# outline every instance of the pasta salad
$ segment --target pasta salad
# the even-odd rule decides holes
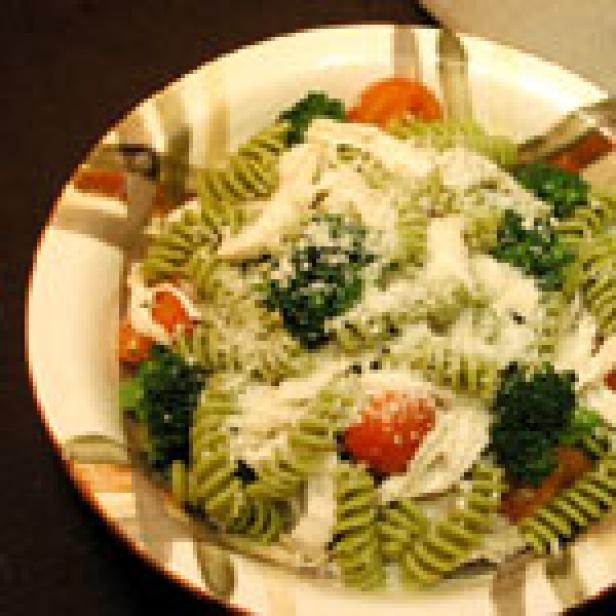
[[[120,329],[119,355],[124,369],[120,404],[142,427],[143,452],[151,466],[165,478],[176,502],[224,537],[233,537],[287,562],[364,591],[397,584],[421,588],[464,572],[475,563],[495,565],[525,549],[542,555],[559,549],[611,509],[616,495],[616,461],[612,432],[616,419],[616,240],[609,231],[616,218],[616,198],[593,190],[579,175],[548,163],[517,165],[515,145],[505,137],[489,135],[476,124],[445,120],[438,100],[424,85],[410,79],[388,78],[366,87],[352,108],[323,92],[311,92],[244,143],[220,168],[191,169],[185,197],[152,218],[143,255],[131,265],[127,281],[128,307]]]

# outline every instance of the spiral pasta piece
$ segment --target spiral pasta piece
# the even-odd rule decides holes
[[[404,305],[401,310],[390,310],[380,313],[365,313],[361,311],[353,311],[343,316],[332,330],[334,340],[341,350],[348,354],[353,354],[376,347],[399,335],[403,328],[407,325],[420,322],[427,317],[427,306],[425,302],[416,301],[411,305]]]
[[[141,265],[141,270],[145,283],[150,284],[176,276],[184,276],[186,265],[195,252],[210,249],[219,242],[219,234],[217,228],[205,224],[201,211],[193,209],[186,209],[178,220],[167,222],[148,248]]]
[[[259,323],[248,329],[247,335],[233,335],[233,325],[220,326],[218,320],[213,318],[194,327],[190,333],[178,337],[174,343],[174,349],[188,361],[197,363],[209,371],[227,371],[242,370],[253,378],[275,385],[285,378],[300,374],[303,368],[308,368],[313,357],[300,355],[298,344],[283,329],[268,329],[267,323]],[[233,323],[232,317],[228,317],[228,323]],[[225,314],[217,316],[224,319]]]
[[[188,483],[189,489],[189,501],[203,512],[207,517],[224,528],[235,520],[243,512],[244,501],[241,482],[235,475],[235,465],[230,458],[228,436],[222,428],[225,418],[231,413],[235,412],[235,403],[231,394],[211,383],[203,395],[201,403],[194,412],[191,433],[191,463]]]
[[[443,577],[451,573],[463,563],[472,549],[479,545],[484,534],[489,531],[494,519],[504,487],[502,470],[487,464],[477,464],[473,469],[470,491],[463,496],[463,505],[450,514],[444,521],[438,523],[424,536],[414,543],[410,550],[403,554],[400,563],[403,579],[409,586],[428,586],[437,582]]]
[[[191,256],[205,247],[212,249],[220,242],[222,230],[226,228],[235,231],[245,222],[243,209],[232,206],[247,200],[266,197],[272,193],[278,182],[277,170],[278,158],[286,146],[287,123],[276,123],[258,133],[242,146],[228,160],[224,169],[194,170],[191,174],[191,187],[196,191],[200,204],[198,208],[186,209],[177,220],[167,223],[148,248],[142,266],[143,275],[146,282],[151,283],[185,273],[184,269]]]
[[[272,457],[262,462],[256,469],[258,480],[248,486],[247,490],[251,495],[265,499],[286,499],[296,494],[305,479],[319,468],[328,453],[334,451],[335,447],[334,433],[340,421],[344,417],[351,402],[350,398],[336,388],[325,387],[318,395],[304,415],[289,433],[287,447],[276,449]]]
[[[429,122],[413,119],[403,119],[392,122],[388,127],[388,132],[399,139],[411,139],[422,145],[427,145],[440,150],[445,150],[453,147],[460,146],[473,150],[491,159],[501,166],[508,167],[514,164],[517,158],[517,150],[515,144],[507,138],[489,135],[478,125],[472,122],[445,121]]]
[[[616,496],[616,453],[609,453],[599,460],[595,468],[585,474],[569,488],[564,490],[531,516],[522,520],[519,525],[526,544],[538,555],[546,554],[561,543],[572,539],[592,522],[598,519],[614,507]]]
[[[611,439],[609,429],[605,426],[600,426],[595,428],[592,434],[584,436],[578,445],[592,460],[599,460],[608,454],[611,449]]]
[[[562,333],[565,321],[565,314],[568,308],[568,304],[563,294],[558,292],[545,292],[542,296],[540,305],[542,310],[542,317],[539,324],[537,335],[537,348],[538,358],[540,362],[553,358]]]
[[[263,543],[270,543],[277,540],[287,521],[288,512],[284,503],[269,500],[257,499],[246,496],[238,514],[226,527],[227,533],[242,535]]]
[[[379,524],[379,529],[383,558],[388,561],[398,561],[402,554],[406,552],[415,540],[427,530],[428,522],[424,515],[419,511],[411,499],[406,498],[398,501],[394,501],[384,510],[383,517]]]
[[[480,305],[481,298],[470,294],[463,285],[457,285],[449,287],[444,287],[437,292],[426,297],[415,297],[401,304],[394,309],[378,307],[383,311],[355,309],[341,317],[332,329],[333,338],[340,349],[349,354],[353,354],[369,349],[373,349],[393,339],[401,333],[406,326],[426,321],[433,330],[441,332],[451,326],[458,318],[464,309]],[[385,296],[389,289],[384,292]]]
[[[425,213],[419,210],[415,204],[408,202],[396,204],[397,218],[397,228],[398,243],[394,257],[395,261],[402,265],[420,266],[425,262],[427,251],[427,231],[428,219]]]
[[[194,174],[193,183],[203,208],[206,212],[210,212],[215,219],[219,216],[226,218],[228,223],[234,223],[229,205],[252,199],[268,197],[277,186],[278,180],[277,165],[279,156],[286,147],[286,136],[289,128],[287,122],[279,122],[260,131],[239,148],[228,160],[224,169],[207,169]]]
[[[370,188],[377,189],[382,189],[390,187],[392,180],[392,173],[385,168],[382,162],[369,153],[358,147],[347,144],[338,144],[337,151],[337,157],[340,162],[350,164],[351,167],[359,173]]]
[[[606,337],[616,333],[616,279],[614,275],[616,268],[616,237],[608,235],[602,236],[580,244],[578,248],[578,256],[568,275],[567,284],[568,290],[574,289],[576,286],[580,288],[585,305],[597,321],[600,332]]]
[[[417,345],[402,361],[406,361],[411,369],[415,369],[421,371],[427,379],[439,386],[448,387],[459,393],[477,397],[486,400],[492,397],[498,378],[498,367],[496,362],[478,355],[461,352],[453,348],[445,342],[432,341],[426,338]]]
[[[560,237],[567,242],[575,244],[581,241],[585,241],[601,233],[609,226],[616,222],[616,195],[604,193],[592,193],[587,205],[576,207],[571,217],[558,221],[556,229]]]
[[[335,482],[335,490],[336,506],[333,533],[334,540],[332,549],[335,561],[340,568],[343,582],[347,586],[363,590],[370,590],[384,586],[385,575],[380,546],[377,519],[378,496],[373,479],[363,467],[341,462],[336,469]]]
[[[221,265],[215,254],[204,250],[200,250],[192,255],[187,262],[184,271],[186,277],[192,284],[199,300],[204,301],[208,301],[215,297],[226,294],[221,277]]]
[[[503,215],[502,211],[486,204],[478,203],[475,207],[467,209],[464,213],[464,236],[469,249],[474,252],[482,252],[486,253],[490,252],[497,243],[498,231]]]

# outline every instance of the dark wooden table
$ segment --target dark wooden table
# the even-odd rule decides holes
[[[26,375],[23,342],[24,301],[33,250],[53,199],[76,164],[106,128],[139,101],[175,77],[222,52],[276,34],[325,24],[365,22],[434,23],[413,0],[2,0],[0,23],[0,111],[0,134],[2,238],[0,245],[0,384],[0,594],[0,616],[178,614],[223,614],[225,610],[201,601],[159,576],[126,550],[80,499],[65,475],[38,421]],[[616,613],[605,601],[589,613],[606,614]]]

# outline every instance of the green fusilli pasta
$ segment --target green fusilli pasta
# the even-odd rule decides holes
[[[236,403],[233,394],[211,382],[208,389],[204,392],[201,403],[195,412],[191,436],[191,463],[189,483],[189,498],[193,505],[200,509],[212,521],[229,533],[244,535],[267,544],[277,539],[286,519],[286,511],[283,503],[274,504],[245,494],[241,481],[236,474],[236,465],[230,458],[228,437],[224,430],[224,420],[231,414],[236,412]]]
[[[558,221],[556,228],[559,235],[563,240],[574,244],[583,241],[588,240],[606,230],[607,227],[616,223],[616,195],[605,193],[592,193],[587,204],[575,208],[571,216],[562,220]]]
[[[196,294],[200,301],[211,301],[214,299],[222,299],[229,295],[229,291],[225,289],[225,282],[224,275],[229,273],[234,274],[229,266],[226,266],[218,260],[215,254],[205,250],[201,250],[194,253],[189,259],[185,266],[184,271],[186,278],[193,284]],[[233,278],[238,278],[236,274]]]
[[[463,563],[472,549],[480,545],[483,536],[491,527],[504,487],[501,470],[486,464],[478,464],[473,468],[470,492],[463,495],[464,504],[448,516],[445,521],[437,523],[425,536],[419,538],[408,551],[403,554],[400,563],[404,581],[411,586],[428,586],[437,582],[443,577],[451,573]]]
[[[420,266],[425,262],[427,249],[427,231],[428,219],[424,212],[420,211],[415,203],[408,201],[398,201],[395,206],[397,214],[397,230],[398,244],[393,259],[397,264],[402,265]]]
[[[566,284],[567,290],[571,292],[576,288],[580,289],[584,304],[597,321],[600,332],[605,336],[609,336],[616,332],[616,279],[614,275],[616,268],[616,236],[605,235],[582,243],[578,247],[578,256],[573,266],[569,268]]]
[[[503,216],[503,212],[487,205],[487,204],[478,203],[475,207],[471,208],[464,212],[465,216],[464,223],[464,235],[467,246],[473,252],[490,252],[496,244],[498,240],[498,230]]]
[[[188,209],[183,212],[178,220],[166,223],[160,232],[149,246],[141,266],[141,273],[146,283],[150,284],[176,276],[184,276],[186,265],[194,253],[205,250],[210,250],[219,242],[219,234],[218,229],[207,224],[201,210]]]
[[[264,500],[246,496],[237,516],[226,527],[227,533],[242,535],[263,543],[270,543],[277,540],[288,520],[288,512],[285,503],[268,500]]]
[[[463,284],[455,284],[451,285],[445,284],[425,300],[425,317],[431,329],[436,332],[441,333],[448,329],[459,317],[462,312],[468,308],[481,308],[483,301],[481,297],[472,293]]]
[[[457,392],[478,397],[485,400],[491,398],[498,380],[498,367],[495,361],[473,354],[467,354],[459,351],[444,343],[425,339],[414,348],[401,360],[411,368],[421,371],[426,378],[437,385],[450,388]]]
[[[540,362],[549,360],[553,358],[561,336],[566,319],[566,313],[569,307],[568,303],[563,294],[557,291],[543,292],[540,303],[540,307],[542,313],[538,328],[537,337],[537,347],[538,359]]]
[[[260,323],[257,329],[249,330],[249,336],[234,338],[228,336],[226,331],[216,326],[216,321],[212,319],[210,323],[205,322],[198,325],[188,334],[178,337],[174,344],[174,349],[189,361],[196,362],[208,371],[232,371],[243,370],[254,379],[275,385],[285,378],[299,374],[303,368],[308,368],[313,357],[299,356],[298,345],[282,330],[273,328],[269,330]]]
[[[354,315],[348,318],[344,318],[334,330],[334,340],[341,350],[350,355],[376,347],[390,340],[400,333],[403,326],[409,323],[421,321],[420,312],[404,313],[391,312],[377,315]],[[419,305],[418,309],[423,309],[423,305]]]
[[[605,425],[596,427],[591,435],[585,435],[577,445],[592,459],[595,460],[602,458],[610,452],[611,448],[611,439],[609,430]]]
[[[547,553],[564,541],[571,540],[592,522],[600,518],[613,507],[616,495],[616,453],[609,453],[599,460],[595,468],[584,475],[569,488],[564,490],[530,517],[523,519],[519,525],[527,545],[538,555]]]
[[[335,482],[335,492],[336,506],[333,533],[334,540],[332,549],[335,561],[340,568],[344,585],[362,590],[370,590],[384,586],[385,575],[380,547],[377,517],[378,498],[373,479],[363,467],[341,462],[336,469]]]
[[[472,296],[464,286],[441,289],[441,292],[422,298],[415,298],[399,305],[394,309],[390,308],[383,311],[353,310],[338,319],[332,329],[333,339],[342,351],[348,354],[353,354],[378,347],[398,336],[406,326],[426,321],[434,331],[442,332],[451,326],[465,309],[479,305],[480,298]]]
[[[236,154],[230,157],[224,169],[213,169],[195,170],[191,175],[191,184],[198,196],[201,207],[184,211],[179,220],[167,223],[148,248],[142,264],[143,277],[148,284],[178,275],[182,277],[185,273],[184,269],[191,256],[205,248],[215,247],[220,242],[222,230],[228,228],[235,232],[244,221],[244,214],[241,209],[233,206],[240,202],[268,196],[277,185],[277,165],[279,156],[285,147],[287,123],[280,123],[264,129],[239,148]]]
[[[248,493],[262,499],[286,499],[296,494],[305,479],[317,470],[327,455],[335,450],[335,431],[340,421],[345,415],[352,400],[337,388],[327,387],[321,390],[304,415],[299,420],[297,424],[289,433],[287,447],[276,450],[271,458],[262,462],[256,469],[258,479],[247,487]]]
[[[412,139],[419,145],[430,146],[440,150],[444,150],[458,146],[464,147],[477,152],[491,159],[502,167],[511,167],[517,161],[517,150],[515,145],[509,138],[488,135],[480,126],[472,122],[443,121],[437,122],[404,119],[395,121],[389,125],[388,130],[394,136],[401,139]]]
[[[189,480],[189,501],[206,515],[209,519],[223,527],[229,526],[241,513],[244,502],[241,482],[235,475],[235,465],[230,458],[228,436],[222,428],[227,415],[235,412],[235,403],[232,395],[211,382],[203,395],[201,403],[195,411],[191,431],[191,462]]]
[[[426,302],[420,301],[414,301],[395,310],[387,310],[383,312],[374,312],[366,310],[352,310],[339,319],[332,328],[333,339],[339,348],[347,354],[353,354],[377,347],[398,336],[406,325],[420,322],[426,318],[428,308]]]
[[[229,158],[223,169],[207,169],[195,174],[192,180],[204,211],[211,213],[214,222],[226,219],[226,225],[233,221],[233,209],[229,205],[252,199],[263,198],[271,194],[278,183],[277,165],[279,156],[286,147],[286,136],[289,129],[288,123],[280,122],[262,130],[238,148],[237,152]]]
[[[347,144],[339,144],[337,147],[337,156],[339,161],[350,165],[361,175],[368,186],[374,189],[381,189],[388,188],[394,180],[392,173],[387,170],[380,161],[369,153],[357,147]]]
[[[406,498],[402,500],[391,502],[383,512],[383,518],[379,524],[379,529],[383,558],[388,561],[397,561],[410,547],[415,540],[427,530],[428,520],[417,508],[411,499]]]

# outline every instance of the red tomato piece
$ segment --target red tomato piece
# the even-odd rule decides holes
[[[120,361],[129,364],[137,364],[143,361],[148,357],[153,341],[152,339],[139,333],[127,322],[123,322],[120,326],[118,334],[118,357]]]
[[[152,205],[152,215],[162,215],[170,211],[172,206],[168,198],[164,188],[161,184],[157,184]]]
[[[385,474],[400,473],[405,471],[409,460],[413,458],[425,436],[434,426],[435,409],[433,403],[426,399],[414,399],[403,393],[388,391],[373,399],[363,412],[359,422],[348,427],[344,436],[345,448],[355,459],[366,463],[375,472]]]
[[[367,87],[360,96],[359,104],[348,112],[349,120],[375,124],[385,127],[390,121],[410,116],[429,121],[441,119],[442,115],[442,109],[436,97],[426,86],[419,82],[411,79],[400,77],[390,77],[375,82]]]
[[[151,312],[153,320],[161,325],[169,334],[173,334],[177,332],[178,328],[183,328],[184,331],[189,331],[192,327],[192,323],[188,314],[182,302],[173,292],[165,290],[155,291],[153,300]]]
[[[565,151],[553,157],[550,162],[554,165],[571,172],[578,173],[594,161],[615,148],[616,144],[612,141],[597,131],[592,131],[570,147]]]
[[[121,172],[112,171],[97,169],[80,169],[73,178],[73,184],[76,189],[85,192],[90,192],[99,194],[124,200],[126,196],[126,176]]]
[[[513,522],[532,515],[536,510],[546,504],[563,489],[569,486],[592,467],[592,461],[580,451],[571,447],[561,447],[558,451],[558,464],[552,473],[543,480],[537,487],[527,486],[517,486],[510,490],[503,498],[501,506],[503,512],[508,519]]]
[[[616,369],[613,369],[605,375],[604,380],[605,385],[611,390],[616,393]]]

